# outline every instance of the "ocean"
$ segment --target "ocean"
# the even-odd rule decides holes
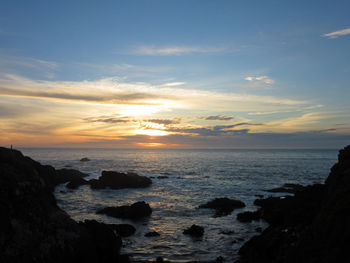
[[[82,186],[76,190],[69,190],[63,184],[55,188],[55,195],[59,206],[75,220],[93,219],[107,223],[126,223],[134,225],[137,230],[135,235],[123,239],[123,247],[121,253],[128,253],[134,262],[152,260],[160,256],[173,262],[204,261],[214,260],[219,256],[231,262],[238,258],[238,250],[248,239],[257,234],[256,227],[264,228],[268,225],[261,221],[250,223],[241,223],[235,218],[238,212],[257,210],[253,203],[260,195],[265,197],[280,195],[266,192],[267,189],[281,186],[285,183],[297,183],[305,185],[324,182],[329,173],[331,167],[337,160],[338,150],[260,150],[172,149],[66,149],[22,148],[22,153],[44,164],[48,164],[58,168],[70,168],[79,170],[90,175],[87,179],[98,178],[103,170],[109,170],[123,172],[135,172],[141,175],[152,177],[152,186],[143,189],[101,190],[91,190],[89,186]],[[151,216],[140,221],[123,220],[96,214],[97,210],[106,206],[116,206],[135,203],[137,200],[149,203],[153,211]],[[198,206],[218,197],[226,197],[243,201],[247,206],[242,209],[237,209],[230,215],[222,217],[214,217],[215,212],[210,209],[198,209]],[[205,230],[203,238],[193,238],[182,234],[184,229],[189,227],[193,224],[203,226]],[[144,233],[156,231],[161,234],[157,237],[144,237]],[[78,160],[87,156],[91,161],[82,163]],[[157,176],[167,176],[159,180]]]

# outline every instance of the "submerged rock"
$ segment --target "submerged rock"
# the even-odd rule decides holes
[[[158,176],[157,179],[166,179],[170,177],[163,175],[162,176]]]
[[[200,226],[194,224],[193,226],[192,224],[192,226],[188,228],[183,231],[183,234],[188,235],[199,237],[203,236],[204,232],[204,228]]]
[[[109,216],[118,218],[135,219],[140,219],[140,218],[149,216],[152,212],[152,210],[148,204],[142,201],[143,202],[137,202],[129,206],[126,205],[117,207],[108,207],[101,209],[97,211],[97,214],[105,214]]]
[[[237,208],[241,208],[245,207],[245,205],[242,201],[230,199],[225,197],[226,198],[217,198],[205,204],[199,206],[199,208],[211,208],[216,210],[216,216],[225,216],[231,213],[232,213],[233,210]]]
[[[148,237],[153,237],[160,236],[160,234],[159,233],[155,231],[152,231],[147,233],[143,236]]]
[[[302,190],[295,193],[295,195],[283,198],[272,197],[265,199],[259,199],[254,202],[262,208],[262,217],[271,225],[259,235],[252,238],[239,249],[240,258],[239,262],[242,263],[266,262],[273,263],[281,262],[286,263],[298,262],[302,263],[313,262],[323,263],[334,262],[350,262],[350,254],[348,254],[350,235],[350,147],[349,145],[339,152],[338,161],[331,169],[331,173],[326,180],[325,184],[309,186]]]
[[[136,228],[133,226],[129,224],[109,224],[109,225],[116,233],[122,237],[127,237],[132,235],[136,232]]]
[[[92,189],[103,189],[108,187],[112,189],[133,188],[142,188],[147,187],[153,182],[149,178],[144,176],[140,176],[135,173],[122,173],[111,171],[103,171],[101,176],[97,179],[93,179],[89,181],[90,185]]]

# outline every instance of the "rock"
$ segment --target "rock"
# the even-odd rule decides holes
[[[82,185],[86,185],[90,183],[89,182],[82,178],[74,178],[76,179],[72,179],[66,186],[67,188],[72,189],[76,189],[80,186]]]
[[[170,177],[166,176],[162,175],[164,176],[158,176],[157,179],[166,179]]]
[[[245,207],[245,204],[241,201],[237,200],[233,200],[225,197],[226,198],[217,198],[205,204],[199,206],[199,208],[211,208],[216,210],[216,216],[225,216],[231,213],[234,209],[239,208]]]
[[[165,260],[161,257],[157,257],[156,259],[156,263],[163,263],[164,261]]]
[[[193,224],[195,225],[193,225],[189,228],[184,230],[183,233],[183,234],[188,235],[199,237],[203,236],[204,232],[204,228],[200,226]]]
[[[260,227],[257,227],[255,230],[260,233],[264,230]]]
[[[151,215],[152,211],[152,210],[148,204],[144,202],[137,202],[129,206],[125,205],[126,206],[112,207],[108,207],[101,209],[97,211],[97,214],[105,214],[112,217],[121,218],[134,219],[138,219]]]
[[[160,236],[160,234],[159,233],[155,231],[152,231],[147,233],[143,236],[148,237],[153,237]]]
[[[127,237],[132,235],[136,232],[136,228],[133,226],[129,224],[109,224],[109,225],[119,236],[123,237]]]
[[[308,186],[304,189],[295,193],[295,195],[283,198],[270,197],[266,199],[259,199],[254,202],[262,208],[262,217],[271,225],[259,235],[252,238],[242,246],[239,251],[241,263],[265,262],[274,263],[280,262],[287,263],[298,262],[302,263],[313,262],[323,263],[330,262],[350,262],[350,255],[348,252],[348,246],[350,233],[350,147],[349,145],[339,152],[338,161],[331,169],[330,174],[326,180],[325,184]]]
[[[60,184],[75,180],[77,181],[82,178],[90,175],[86,174],[74,169],[64,169],[66,168],[57,170],[56,169],[55,184]]]
[[[223,230],[219,233],[222,234],[227,235],[231,235],[235,233],[233,230]]]
[[[297,192],[305,189],[305,187],[299,184],[294,184],[286,183],[281,187],[270,189],[265,191],[268,191],[266,192],[279,193],[295,193]]]
[[[115,235],[112,229],[106,224],[98,222],[95,220],[86,220],[83,222],[78,223],[88,229],[92,236],[93,240],[97,247],[97,251],[99,258],[102,262],[113,262],[118,259],[119,251],[122,245],[122,241],[120,237]]]
[[[261,215],[261,214],[260,210],[252,212],[250,211],[249,211],[237,214],[237,220],[241,222],[250,222],[254,220],[259,220]]]
[[[224,259],[222,256],[220,256],[216,258],[216,262],[221,263],[225,260]]]
[[[42,165],[28,157],[23,156],[19,151],[0,147],[0,262],[9,263],[27,263],[31,262],[42,263],[76,262],[93,263],[106,263],[107,258],[112,259],[118,249],[118,243],[114,242],[115,238],[108,234],[95,237],[89,226],[78,224],[57,206],[55,197],[52,192],[56,183],[56,170],[50,166]],[[100,244],[106,244],[102,248]],[[114,243],[116,247],[109,245]]]
[[[82,158],[81,157],[80,162],[86,162],[90,161],[90,159],[86,157]]]
[[[103,189],[108,187],[112,189],[133,188],[143,188],[148,186],[153,182],[149,178],[144,176],[140,176],[134,173],[122,173],[110,171],[103,171],[101,176],[97,179],[93,179],[89,181],[90,185],[92,189]]]

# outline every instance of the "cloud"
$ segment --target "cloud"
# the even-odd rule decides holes
[[[122,117],[113,115],[109,116],[104,116],[92,117],[84,118],[85,121],[90,122],[99,122],[115,124],[116,123],[126,123],[135,122],[135,121],[130,119],[126,117]]]
[[[244,79],[250,82],[259,82],[264,83],[270,85],[274,84],[275,82],[275,81],[267,76],[248,76]]]
[[[150,122],[152,122],[153,123],[166,125],[175,124],[179,124],[181,120],[180,118],[176,118],[174,119],[149,119],[145,121]]]
[[[226,116],[222,115],[214,115],[216,116],[212,116],[204,117],[205,120],[216,121],[214,120],[225,121],[233,120],[233,117]]]
[[[136,55],[158,56],[165,56],[182,55],[200,53],[220,53],[226,51],[228,51],[228,49],[223,47],[211,47],[189,46],[168,46],[164,47],[146,46],[140,46],[131,51],[130,53]]]
[[[342,36],[350,34],[350,28],[346,28],[344,29],[332,32],[325,34],[321,35],[324,37],[328,37],[330,39],[334,39],[339,37]]]

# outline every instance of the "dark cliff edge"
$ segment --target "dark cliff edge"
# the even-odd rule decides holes
[[[31,262],[35,263],[68,262],[85,262],[89,263],[102,262],[121,262],[123,258],[118,255],[122,240],[106,225],[92,220],[78,223],[73,220],[57,206],[55,198],[52,192],[56,184],[57,175],[55,169],[50,166],[44,166],[28,157],[23,156],[20,151],[0,147],[0,262],[4,263]]]
[[[336,262],[350,262],[349,243],[350,245],[350,145],[339,151],[338,161],[331,169],[330,173],[324,184],[308,186],[304,190],[296,192],[294,196],[282,198],[274,197],[256,200],[255,204],[262,207],[259,211],[261,218],[267,221],[271,225],[259,235],[252,238],[242,246],[239,252],[240,256],[239,263],[263,263],[267,262],[272,263],[277,262],[281,263],[304,262],[312,263],[313,262],[321,263]]]

